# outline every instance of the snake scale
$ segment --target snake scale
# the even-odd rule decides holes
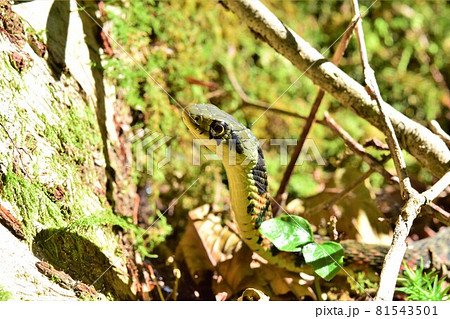
[[[233,216],[241,239],[255,252],[272,264],[276,265],[290,271],[312,273],[312,269],[305,263],[301,253],[285,252],[280,251],[266,238],[261,235],[258,230],[262,222],[272,217],[270,196],[268,192],[267,171],[263,153],[258,141],[251,131],[230,115],[215,106],[207,104],[199,104],[186,107],[182,115],[184,122],[195,139],[202,139],[209,149],[216,154],[220,154],[228,179]],[[442,265],[449,266],[450,255],[448,249],[448,245],[450,238],[450,226],[442,230],[432,237],[417,241],[409,247],[404,260],[410,265],[417,264],[422,257],[425,268],[433,267],[433,261],[437,260]],[[351,240],[345,240],[340,243],[344,249],[344,266],[352,270],[380,270],[389,247],[380,245],[364,244]]]

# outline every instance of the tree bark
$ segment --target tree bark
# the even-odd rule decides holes
[[[25,2],[12,8],[8,1],[0,0],[0,203],[3,213],[0,218],[7,216],[7,223],[0,220],[0,242],[8,244],[0,250],[2,269],[0,273],[0,286],[12,293],[12,299],[61,299],[66,290],[55,295],[54,284],[37,271],[38,258],[46,261],[56,268],[55,272],[64,273],[76,283],[93,284],[98,291],[109,294],[115,299],[131,300],[136,298],[132,280],[128,275],[127,262],[120,239],[113,227],[119,218],[116,214],[131,215],[131,208],[136,191],[127,170],[125,150],[131,149],[123,143],[128,139],[118,131],[130,123],[129,110],[116,102],[114,89],[102,75],[98,37],[99,27],[85,16],[86,11],[78,9],[76,1]],[[42,26],[47,31],[42,39]],[[13,238],[11,229],[18,238]]]

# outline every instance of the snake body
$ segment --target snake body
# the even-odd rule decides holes
[[[291,271],[312,273],[311,268],[305,263],[301,253],[285,252],[280,251],[266,238],[261,235],[258,230],[262,222],[272,218],[270,198],[268,191],[267,172],[263,153],[258,141],[251,131],[230,115],[215,106],[207,104],[191,105],[184,109],[182,116],[184,122],[195,139],[199,139],[213,152],[220,155],[227,175],[229,186],[233,216],[241,239],[254,251],[270,263]],[[380,270],[389,246],[363,244],[350,240],[340,242],[344,249],[344,267],[350,267],[355,270],[364,270],[368,268]],[[449,259],[447,246],[450,238],[450,228],[446,228],[433,237],[418,241],[410,248],[405,256],[405,260],[410,264],[415,264],[422,257],[426,268],[431,266],[430,250],[443,263],[448,265]]]

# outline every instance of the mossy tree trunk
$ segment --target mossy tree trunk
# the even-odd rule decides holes
[[[0,286],[15,299],[65,298],[74,294],[50,289],[53,284],[36,270],[34,264],[38,258],[69,274],[74,279],[95,287],[98,291],[115,299],[135,299],[135,292],[127,270],[127,260],[117,232],[113,226],[124,222],[119,216],[130,216],[136,191],[128,172],[126,147],[129,110],[115,100],[114,89],[104,77],[99,39],[100,28],[91,18],[96,16],[89,7],[96,4],[88,1],[86,10],[78,10],[76,1],[28,2],[11,7],[8,1],[0,0],[0,203],[3,212],[0,216],[0,258],[3,264],[0,273]],[[4,214],[11,216],[9,221],[1,218]],[[7,267],[7,262],[15,267]]]

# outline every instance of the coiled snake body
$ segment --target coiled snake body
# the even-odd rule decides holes
[[[267,174],[264,157],[258,141],[249,129],[244,126],[233,117],[215,106],[206,104],[187,106],[182,114],[184,122],[195,139],[202,139],[205,145],[212,151],[221,155],[228,179],[233,214],[241,239],[254,251],[269,262],[290,271],[312,273],[310,267],[305,263],[301,253],[281,252],[266,238],[262,237],[258,230],[262,222],[272,217],[270,199],[268,191]],[[385,246],[364,244],[349,240],[340,242],[344,249],[344,266],[357,270],[370,268],[379,270],[389,247]],[[430,256],[437,257],[441,263],[448,265],[450,258],[447,247],[450,237],[450,228],[446,228],[433,237],[418,241],[408,249],[405,259],[410,265],[417,263],[419,258],[423,258],[425,268],[433,267]]]

